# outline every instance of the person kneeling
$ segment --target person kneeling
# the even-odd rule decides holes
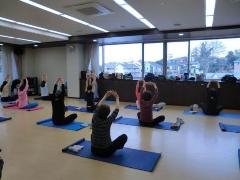
[[[158,116],[157,118],[153,119],[153,115],[152,110],[153,104],[157,98],[158,94],[158,89],[155,83],[149,82],[145,83],[154,87],[154,92],[149,91],[149,90],[144,91],[144,88],[141,89],[140,96],[140,111],[137,115],[139,120],[140,125],[145,126],[154,126],[161,122],[162,122],[165,120],[165,116]],[[151,94],[153,93],[153,95]]]
[[[113,141],[111,140],[110,131],[111,125],[112,123],[116,118],[118,114],[119,110],[119,97],[117,93],[113,91],[108,91],[99,103],[95,114],[93,115],[92,122],[91,146],[91,150],[94,155],[101,156],[105,157],[110,156],[118,149],[122,149],[127,141],[127,135],[123,134],[117,138]],[[110,96],[114,96],[116,99],[116,105],[115,109],[109,117],[108,114],[109,116],[111,110],[109,106],[105,104],[103,104],[104,100]]]
[[[62,78],[58,78],[57,82],[55,83],[52,98],[52,116],[53,124],[56,125],[66,125],[71,123],[77,118],[77,114],[72,114],[66,117],[65,116],[65,112],[66,110],[64,102],[65,89],[64,85],[64,81]]]

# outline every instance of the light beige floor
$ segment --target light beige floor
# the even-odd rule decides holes
[[[1,154],[5,161],[2,180],[75,180],[79,179],[88,180],[126,180],[130,179],[143,180],[204,180],[240,180],[240,171],[238,161],[237,151],[240,146],[240,135],[233,133],[225,133],[221,132],[218,126],[218,122],[224,122],[232,124],[240,124],[240,120],[197,116],[183,116],[181,111],[187,107],[168,106],[160,112],[165,115],[167,121],[175,121],[176,117],[181,117],[186,121],[179,132],[168,131],[148,128],[113,124],[111,133],[113,138],[123,133],[128,134],[128,140],[126,147],[162,153],[162,157],[152,173],[136,170],[106,163],[73,156],[61,153],[61,149],[66,146],[83,137],[90,139],[91,130],[88,128],[76,132],[37,126],[36,122],[51,116],[51,106],[49,102],[39,101],[40,105],[44,107],[43,110],[28,112],[16,110],[8,110],[0,108],[0,113],[6,115],[12,116],[13,120],[0,123],[0,146],[3,151]],[[91,122],[91,114],[78,113],[78,121]],[[132,117],[136,117],[136,111],[128,110],[121,108],[120,115]],[[75,99],[66,99],[66,105],[84,105],[83,103]]]

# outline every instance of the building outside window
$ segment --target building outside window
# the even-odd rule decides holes
[[[141,79],[142,75],[142,45],[141,43],[137,43],[135,44],[126,44],[112,45],[108,45],[104,46],[104,72],[111,73],[121,73],[126,74],[131,73],[134,79]]]
[[[167,43],[167,75],[168,79],[170,77],[176,78],[174,77],[176,76],[180,77],[184,75],[184,73],[188,73],[188,42],[186,41],[184,42],[171,42]]]
[[[148,73],[152,73],[156,75],[162,75],[163,73],[163,43],[146,43],[148,44],[144,44],[144,75],[146,75]]]
[[[240,79],[240,45],[239,47],[240,42],[240,38],[236,38],[232,39],[225,39],[203,40],[196,40],[190,42],[190,50],[191,48],[190,57],[190,72],[191,76],[195,76],[198,74],[203,74],[206,79],[220,79],[227,74],[233,75]]]

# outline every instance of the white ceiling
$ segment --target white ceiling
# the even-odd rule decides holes
[[[36,2],[69,15],[80,19],[105,29],[111,32],[130,30],[136,30],[147,29],[148,27],[139,21],[111,0],[34,0]],[[148,20],[160,30],[188,29],[205,27],[205,9],[204,0],[125,0]],[[0,0],[0,17],[3,17],[30,24],[74,35],[81,35],[102,33],[102,32],[58,16],[24,3],[17,0]],[[216,4],[214,20],[214,26],[240,25],[240,1],[236,0],[217,0]],[[76,11],[72,8],[68,8],[73,5],[88,3],[90,2],[96,2],[113,11],[113,13],[108,15],[95,17],[91,16],[85,16]],[[0,27],[0,34],[22,38],[36,40],[43,42],[60,41],[54,38],[6,28]],[[27,42],[6,39],[0,37],[0,42],[5,42],[17,44],[27,44]],[[181,24],[181,26],[174,26],[174,24]]]

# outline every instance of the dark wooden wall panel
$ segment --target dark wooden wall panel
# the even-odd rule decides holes
[[[157,101],[157,102],[161,101],[165,102],[169,105],[177,105],[188,106],[194,104],[198,104],[203,101],[206,97],[206,82],[201,82],[179,81],[157,81],[156,83],[159,91],[159,95]],[[98,89],[100,97],[104,95],[106,91],[110,90],[114,90],[118,92],[121,101],[132,102],[136,102],[135,92],[136,80],[98,80]],[[235,84],[221,83],[220,96],[220,102],[225,108],[236,109],[240,109],[240,83]],[[81,99],[84,96],[85,80],[80,80]]]

